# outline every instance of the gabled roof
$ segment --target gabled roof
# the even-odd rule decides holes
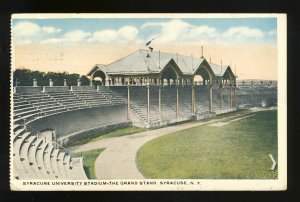
[[[108,74],[117,74],[128,73],[126,74],[135,73],[142,73],[146,74],[151,73],[160,73],[163,68],[173,59],[178,66],[184,74],[193,74],[198,67],[204,60],[204,58],[197,58],[190,56],[186,56],[178,54],[169,53],[154,51],[153,52],[146,50],[140,49],[135,52],[116,61],[107,65],[106,66]]]
[[[159,73],[160,71],[158,67],[151,58],[147,58],[145,54],[143,54],[141,50],[138,50],[133,53],[107,65],[106,66],[108,75],[109,74],[142,74],[155,73]]]
[[[91,76],[95,71],[101,68],[103,68],[101,69],[105,68],[106,65],[102,64],[95,64],[91,70],[87,73],[87,76]]]
[[[222,65],[222,67],[219,65],[212,63],[211,62],[210,66],[213,71],[214,72],[216,76],[223,76],[229,66],[227,65]]]
[[[233,72],[230,66],[227,66],[226,70],[225,71],[222,76],[225,76],[225,74],[229,74],[230,78],[232,75],[233,78],[237,78],[237,77]]]
[[[87,75],[91,75],[94,70],[95,72],[98,68],[105,70],[107,74],[124,74],[124,75],[160,73],[167,64],[172,60],[174,61],[184,75],[194,75],[200,65],[205,64],[215,76],[223,76],[229,66],[224,65],[222,69],[219,65],[214,64],[210,64],[203,58],[199,58],[177,54],[171,53],[152,51],[140,49],[124,57],[109,64],[105,65],[96,65],[91,69]]]

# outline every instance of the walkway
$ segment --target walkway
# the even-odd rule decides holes
[[[74,147],[69,149],[73,152],[80,152],[102,148],[106,148],[99,156],[96,160],[95,165],[95,174],[98,179],[142,179],[144,178],[137,168],[135,160],[137,152],[142,145],[151,140],[158,137],[174,132],[201,125],[216,122],[221,120],[218,119],[207,121],[201,121],[172,126],[143,132],[125,136],[106,139],[100,140],[96,142],[91,142],[84,145]]]

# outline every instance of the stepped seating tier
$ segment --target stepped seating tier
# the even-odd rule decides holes
[[[87,179],[83,169],[83,165],[82,158],[75,158],[74,165],[70,165],[73,160],[70,155],[59,149],[55,149],[53,145],[45,140],[34,135],[29,132],[21,125],[15,124],[13,127],[14,134],[13,147],[13,176],[17,179]]]
[[[125,102],[121,96],[115,94],[107,88],[101,88],[101,93],[96,90],[86,91],[74,91],[52,92],[48,92],[20,94],[14,94],[13,98],[14,100],[14,113],[13,117],[16,124],[26,124],[37,119],[47,116],[68,111],[81,109],[95,107],[112,105],[125,104]]]

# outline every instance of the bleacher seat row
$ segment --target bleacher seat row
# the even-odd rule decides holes
[[[27,131],[26,126],[31,121],[47,116],[74,110],[103,106],[123,104],[127,102],[126,101],[109,90],[99,92],[95,90],[96,91],[77,91],[55,92],[47,92],[16,94],[14,94],[13,99],[14,138],[13,139],[13,177],[17,179],[87,179],[83,167],[82,158],[71,158],[70,154],[56,147],[57,144],[52,142],[47,142],[36,135],[32,135],[31,132]]]
[[[38,118],[47,116],[72,110],[112,105],[123,104],[127,102],[119,96],[117,96],[112,92],[108,90],[103,90],[100,92],[96,91],[77,91],[55,92],[43,92],[31,94],[14,94],[14,123],[21,124],[26,124],[31,121],[38,119]]]
[[[99,90],[79,90],[55,92],[41,92],[18,94],[14,94],[13,99],[13,114],[14,124],[13,153],[14,177],[18,179],[86,179],[83,169],[82,158],[72,158],[68,153],[63,151],[57,147],[55,143],[49,142],[31,134],[26,128],[29,122],[43,117],[74,110],[104,106],[127,104],[127,94],[128,90],[126,86],[112,86],[110,87],[99,87]],[[147,86],[130,86],[130,107],[133,113],[146,125],[152,123],[168,123],[168,121],[178,119],[182,120],[189,119],[192,115],[192,108],[191,104],[192,100],[191,90],[191,86],[185,86],[178,89],[178,106],[179,110],[176,113],[176,105],[177,95],[175,86],[166,86],[161,89],[161,120],[160,120],[158,95],[159,88],[156,86],[150,86],[150,123],[148,123],[147,110],[148,103],[147,90]],[[236,88],[236,94],[240,103],[247,102],[258,102],[257,95],[265,96],[273,93],[276,95],[276,89],[262,89],[244,88],[242,89]],[[195,114],[201,115],[209,113],[209,104],[208,87],[200,85],[195,87]],[[219,88],[213,88],[212,92],[212,108],[215,113],[223,113],[230,110],[229,97],[228,89],[223,88],[223,109],[220,109],[220,92]]]
[[[130,92],[131,110],[143,121],[147,124],[147,90],[146,86],[130,86]],[[176,118],[176,86],[169,86],[161,89],[161,116],[162,122],[168,121]],[[191,88],[188,86],[179,88],[179,98],[178,102],[179,108],[177,117],[182,119],[192,117],[192,108],[191,103],[192,99],[191,92]],[[200,114],[209,112],[208,104],[209,106],[208,93],[208,87],[204,86],[197,86],[195,89],[195,102],[196,113]],[[149,94],[150,94],[150,122],[155,123],[159,122],[159,114],[158,91],[158,86],[151,86]],[[110,90],[124,99],[127,99],[127,86],[115,86],[110,88]],[[213,110],[220,110],[219,95],[218,90],[213,89]],[[223,99],[223,109],[229,108],[229,99],[224,92]]]
[[[54,144],[36,136],[27,131],[23,126],[15,124],[13,129],[14,133],[13,142],[13,177],[17,179],[23,179],[21,180],[32,179],[87,179],[83,167],[82,157],[76,158],[72,158],[69,153],[62,150],[56,147],[56,144]]]

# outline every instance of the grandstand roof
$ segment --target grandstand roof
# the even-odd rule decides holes
[[[96,64],[88,73],[87,76],[91,76],[95,71],[100,70],[105,71],[109,75],[123,74],[125,75],[152,74],[161,73],[164,67],[172,61],[176,62],[175,63],[184,75],[193,75],[197,70],[200,66],[207,66],[214,75],[215,76],[223,76],[227,69],[230,68],[228,65],[221,68],[219,65],[213,64],[209,65],[205,58],[199,58],[177,54],[171,53],[162,52],[154,51],[152,52],[148,50],[140,49],[124,57],[109,64],[105,65]]]
[[[229,66],[227,65],[222,65],[222,67],[219,65],[211,63],[210,66],[216,76],[223,76]]]

